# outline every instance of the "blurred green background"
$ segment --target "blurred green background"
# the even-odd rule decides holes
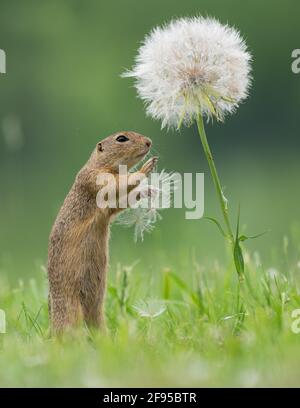
[[[213,16],[238,28],[244,36],[253,55],[253,86],[249,98],[232,117],[228,117],[225,123],[209,125],[206,130],[216,158],[230,206],[232,217],[236,216],[239,201],[242,209],[242,223],[250,234],[270,229],[269,234],[247,245],[253,250],[258,250],[267,266],[271,266],[284,236],[298,230],[299,214],[299,136],[300,76],[291,72],[291,51],[300,47],[299,32],[300,3],[295,0],[280,2],[270,0],[264,1],[187,0],[179,2],[171,0],[133,1],[32,1],[0,0],[0,46],[7,54],[7,73],[0,76],[0,271],[11,280],[41,275],[41,266],[46,264],[48,234],[56,214],[78,171],[87,159],[96,142],[117,130],[135,130],[152,138],[156,149],[160,154],[160,168],[182,172],[205,172],[205,214],[210,216],[219,214],[206,163],[195,128],[184,129],[179,133],[159,129],[161,124],[146,117],[142,102],[138,100],[131,80],[120,78],[120,74],[132,65],[139,44],[152,27],[177,17],[201,14]],[[133,232],[116,225],[112,228],[111,251],[112,270],[117,263],[130,264],[139,259],[139,268],[146,273],[154,272],[158,265],[170,267],[179,273],[188,272],[195,259],[201,264],[206,265],[224,261],[223,240],[216,228],[204,220],[186,221],[182,210],[171,209],[165,211],[162,220],[151,235],[147,235],[143,243],[133,244]]]

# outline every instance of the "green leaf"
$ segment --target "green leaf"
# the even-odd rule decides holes
[[[174,281],[183,291],[188,293],[190,294],[191,292],[186,283],[174,273],[172,272],[170,272],[169,275]]]
[[[170,297],[170,288],[171,284],[170,279],[169,273],[170,275],[170,271],[169,269],[165,269],[164,271],[163,280],[163,298],[165,299],[169,299]]]
[[[239,243],[240,242],[239,235],[240,215],[240,207],[239,205],[237,221],[236,236],[234,246],[234,260],[237,271],[241,279],[244,275],[244,261],[243,257],[242,250]]]
[[[109,293],[111,294],[113,298],[118,299],[119,299],[118,294],[117,288],[114,286],[109,286],[108,289]]]
[[[269,232],[270,231],[265,231],[256,235],[252,236],[241,235],[239,238],[239,241],[246,241],[248,239],[254,239],[259,237]]]
[[[238,211],[237,221],[236,234],[236,241],[239,241],[239,233],[240,217],[240,206],[239,204]]]
[[[212,217],[202,217],[205,219],[212,221],[218,228],[222,235],[226,238],[228,238],[228,236],[226,234],[219,221]]]
[[[243,257],[242,250],[239,244],[239,240],[237,240],[235,241],[234,250],[234,260],[237,271],[240,277],[243,277],[244,273],[244,261]]]
[[[173,272],[169,272],[169,277],[172,278],[179,288],[184,292],[189,295],[194,304],[196,304],[198,307],[199,305],[199,299],[196,292],[195,292],[191,289],[188,286],[181,278]]]

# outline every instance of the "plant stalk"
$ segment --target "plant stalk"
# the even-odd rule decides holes
[[[202,115],[199,114],[197,120],[197,124],[199,135],[201,140],[205,155],[207,159],[217,194],[227,231],[229,241],[233,249],[234,247],[235,240],[234,237],[233,232],[228,214],[227,201],[223,193],[221,184],[211,150],[208,143],[205,130],[204,123]]]

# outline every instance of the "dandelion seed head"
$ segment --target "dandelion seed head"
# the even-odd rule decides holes
[[[247,96],[250,83],[250,66],[251,56],[244,41],[237,30],[211,18],[196,17],[175,20],[164,26],[155,28],[145,39],[138,52],[134,66],[132,70],[123,74],[123,76],[134,77],[138,95],[146,104],[147,114],[162,121],[162,127],[179,127],[183,124],[188,125],[194,121],[199,114],[208,118],[214,117],[222,121],[227,113],[232,113]]]
[[[159,173],[154,173],[155,177],[145,178],[143,179],[137,189],[140,193],[140,200],[135,203],[133,207],[131,207],[120,213],[116,221],[117,223],[127,227],[134,227],[134,239],[136,243],[139,239],[143,240],[145,232],[149,234],[153,230],[155,225],[162,217],[159,211],[165,208],[169,208],[171,206],[172,194],[174,188],[173,186],[172,175],[163,170]]]

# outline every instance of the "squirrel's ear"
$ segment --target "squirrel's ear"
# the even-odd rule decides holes
[[[101,143],[100,141],[97,145],[97,150],[101,152],[103,151],[103,148]]]

